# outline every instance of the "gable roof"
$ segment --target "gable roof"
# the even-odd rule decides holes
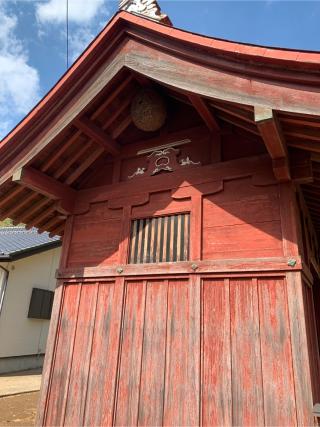
[[[88,46],[74,63],[58,81],[53,87],[11,132],[0,141],[0,149],[38,121],[42,115],[47,114],[54,105],[79,79],[83,81],[83,71],[92,62],[97,62],[97,58],[101,55],[100,64],[108,52],[113,50],[122,31],[129,31],[134,27],[138,29],[148,30],[156,35],[165,36],[168,42],[179,42],[208,51],[213,55],[223,55],[229,58],[246,61],[250,64],[255,63],[261,66],[260,74],[268,72],[263,66],[270,66],[296,71],[300,70],[313,72],[317,73],[317,81],[320,82],[320,52],[314,51],[300,50],[262,46],[231,41],[206,36],[173,27],[139,16],[123,11],[118,11],[105,27]],[[90,68],[90,74],[86,74],[86,78],[95,72],[98,64],[92,64]],[[250,65],[245,72],[250,73]],[[291,76],[297,80],[298,76]],[[309,84],[307,79],[304,84]],[[290,78],[290,74],[285,77]],[[104,48],[104,52],[100,51]]]
[[[311,153],[320,153],[318,130],[320,126],[320,53],[263,47],[212,38],[188,32],[122,11],[117,13],[86,50],[53,88],[12,132],[0,142],[0,216],[13,218],[14,224],[22,223],[48,231],[53,235],[63,235],[66,217],[72,212],[82,187],[82,177],[95,170],[94,165],[103,156],[111,157],[122,151],[118,137],[128,125],[129,107],[129,96],[135,89],[131,83],[155,82],[190,104],[190,98],[195,95],[194,101],[203,109],[206,117],[214,108],[218,110],[217,118],[244,129],[260,139],[266,121],[275,132],[276,141],[269,141],[283,144],[283,153],[276,160],[282,169],[286,167],[282,161],[286,151],[286,137],[288,146]],[[311,189],[313,201],[318,199],[319,185]],[[255,106],[269,109],[256,116]],[[102,123],[99,115],[102,111],[107,123]],[[284,131],[284,138],[276,134],[282,127]],[[48,193],[48,187],[54,190],[54,195]],[[42,184],[35,188],[34,182]]]
[[[6,260],[11,261],[28,256],[60,246],[61,242],[59,237],[50,238],[48,233],[39,234],[35,228],[27,230],[23,227],[4,227],[0,229],[0,261]]]

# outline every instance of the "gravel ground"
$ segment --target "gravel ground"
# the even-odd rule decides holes
[[[34,426],[35,419],[38,399],[39,397],[39,392],[31,392],[17,395],[4,397],[0,398],[0,427],[10,427],[14,426],[25,427],[30,427]]]

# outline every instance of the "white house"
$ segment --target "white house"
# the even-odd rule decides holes
[[[23,227],[8,227],[0,229],[0,373],[29,369],[42,366],[47,337],[53,297],[55,286],[55,272],[59,262],[60,254],[60,241],[58,237],[50,238],[48,233],[38,234],[36,229],[27,230]]]

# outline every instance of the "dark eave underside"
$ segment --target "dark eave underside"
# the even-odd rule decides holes
[[[118,76],[81,114],[79,118],[65,129],[44,149],[30,161],[28,166],[76,190],[83,189],[101,161],[111,165],[114,155],[102,146],[78,120],[86,119],[105,135],[121,148],[124,144],[140,142],[151,137],[135,129],[130,117],[130,104],[133,96],[143,86],[156,84],[127,71]],[[40,231],[48,231],[52,235],[63,235],[66,215],[57,211],[56,201],[9,180],[2,186],[0,199],[1,219],[9,217],[16,223],[26,223],[28,228],[37,227]],[[320,138],[319,134],[320,122],[319,117],[275,111],[290,154],[292,150],[302,150],[311,155],[313,174],[313,182],[302,185],[303,194],[316,230],[320,233]],[[191,95],[157,84],[158,88],[172,101],[195,109],[207,126],[218,126],[222,132],[238,132],[261,143],[261,136],[255,120],[253,106],[244,105],[213,99],[198,98],[196,102]],[[204,108],[205,113],[199,109]]]
[[[67,213],[56,204],[62,193],[74,197],[77,191],[85,187],[102,164],[107,170],[121,154],[123,145],[134,144],[160,137],[160,133],[147,135],[136,129],[132,123],[130,112],[131,100],[141,87],[155,86],[173,103],[192,110],[199,121],[211,131],[241,135],[258,144],[265,143],[269,153],[285,178],[290,172],[277,153],[271,153],[263,131],[265,123],[257,121],[255,100],[262,102],[261,97],[267,96],[273,118],[267,125],[273,132],[273,138],[282,144],[283,156],[299,158],[299,153],[310,162],[314,179],[299,183],[315,227],[320,235],[320,206],[318,202],[320,189],[320,115],[310,115],[315,111],[320,111],[315,100],[320,83],[320,53],[287,51],[239,44],[200,36],[165,26],[122,12],[114,17],[107,26],[68,72],[30,114],[0,145],[0,167],[2,171],[0,191],[0,206],[1,218],[11,217],[15,223],[26,223],[28,228],[35,226],[41,231],[49,231],[51,235],[63,235]],[[54,197],[48,197],[48,191],[39,191],[17,179],[12,182],[12,170],[17,167],[18,157],[30,176],[43,177],[42,190],[51,183],[55,189]],[[221,97],[209,93],[200,97],[204,87],[210,87],[210,78],[219,74],[225,76],[224,85],[234,84],[233,89]],[[204,70],[200,84],[190,87],[187,73],[183,81],[186,60],[190,62],[194,70]],[[160,78],[152,74],[158,61],[158,55],[162,55],[163,65],[170,60],[177,65],[176,72],[168,80],[166,70],[157,69],[156,73],[162,73]],[[108,82],[87,99],[87,92],[93,91],[96,83],[93,77],[102,70]],[[257,87],[250,88],[256,83],[261,90],[261,76],[270,87],[280,91],[273,96],[266,92],[257,93]],[[77,110],[66,121],[64,111],[78,101],[80,96],[82,108]],[[38,148],[37,141],[47,129],[56,126],[56,131]],[[140,71],[150,54],[151,61],[148,67]],[[174,129],[166,129],[161,135],[170,133]],[[84,92],[80,94],[86,83],[90,84]],[[107,60],[111,68],[104,69]],[[59,118],[63,125],[55,125]],[[119,49],[119,60],[114,54]],[[284,105],[288,105],[287,111],[281,109]],[[208,77],[209,67],[213,75]],[[216,84],[217,94],[221,88]],[[290,112],[299,109],[299,114]],[[246,90],[252,92],[246,97]]]

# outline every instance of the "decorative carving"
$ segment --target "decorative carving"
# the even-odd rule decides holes
[[[167,15],[163,14],[161,11],[161,9],[156,0],[119,0],[119,9],[123,10],[140,15],[166,24],[171,25],[171,22]]]
[[[152,153],[148,156],[149,164],[148,172],[150,172],[150,175],[155,175],[163,171],[171,172],[177,168],[177,161],[176,157],[179,152],[179,150],[172,147],[161,150],[157,150]]]
[[[189,156],[178,161],[177,157],[181,150],[173,147],[181,145],[191,142],[187,139],[185,140],[176,142],[164,145],[159,146],[155,148],[142,150],[137,153],[138,155],[150,153],[151,152],[147,158],[148,162],[148,168],[138,167],[136,171],[132,175],[128,176],[129,180],[137,176],[147,174],[145,175],[152,176],[158,174],[161,172],[172,172],[182,167],[189,166],[197,165],[201,165],[201,162],[195,162],[191,160]]]
[[[130,179],[131,179],[135,177],[136,176],[143,175],[145,173],[146,169],[147,168],[142,168],[138,167],[137,170],[131,175],[127,177]]]
[[[143,89],[135,96],[132,102],[131,107],[131,114],[132,120],[136,127],[141,130],[148,132],[156,131],[160,129],[165,122],[167,116],[167,112],[165,102],[163,98],[160,94],[155,91],[151,89]]]
[[[181,159],[180,163],[182,167],[183,166],[196,165],[201,165],[201,164],[200,160],[199,162],[195,162],[190,159],[188,155],[185,159]]]

